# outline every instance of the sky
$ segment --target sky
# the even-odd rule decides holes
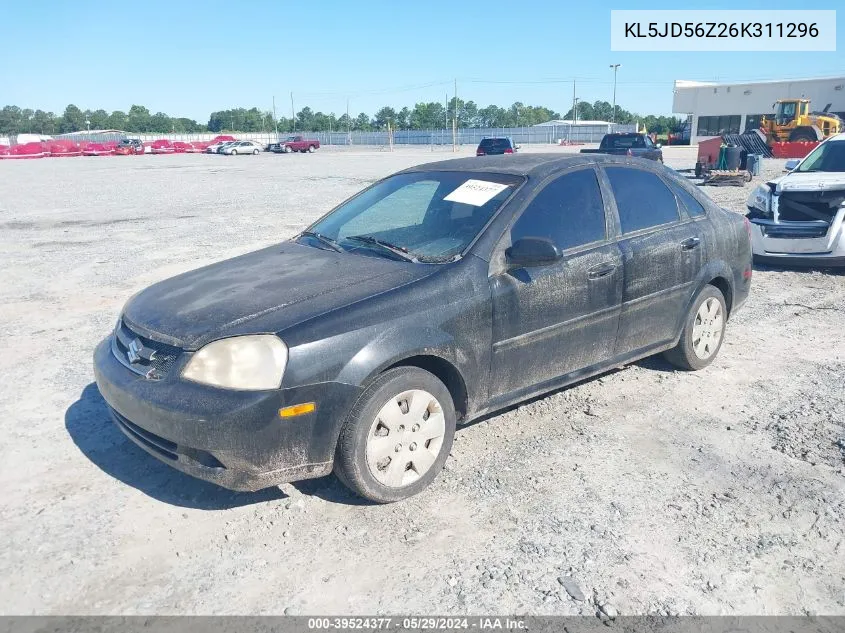
[[[608,65],[618,63],[617,104],[639,114],[670,114],[672,109],[672,86],[675,79],[734,81],[845,75],[845,11],[840,1],[818,0],[808,9],[840,9],[837,15],[837,52],[769,53],[655,53],[610,51],[610,9],[678,9],[678,2],[594,2],[463,0],[414,2],[373,0],[306,2],[287,0],[233,0],[116,2],[99,0],[4,2],[4,52],[0,61],[0,107],[7,104],[62,113],[69,102],[83,109],[128,110],[132,104],[205,123],[212,111],[244,106],[271,110],[274,96],[278,116],[290,116],[292,91],[296,111],[308,104],[314,111],[345,113],[348,99],[350,114],[373,113],[384,104],[399,108],[421,101],[443,101],[457,90],[459,98],[506,107],[515,102],[546,106],[564,114],[572,104],[574,77],[576,95],[581,101],[612,100],[613,72]],[[707,8],[742,9],[797,9],[794,1],[709,2]]]

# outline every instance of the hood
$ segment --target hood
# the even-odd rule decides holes
[[[123,318],[132,329],[150,338],[191,350],[217,338],[244,334],[278,332],[299,322],[427,276],[437,267],[347,253],[339,253],[306,246],[293,242],[287,242],[192,271],[155,284],[132,297],[124,308]]]
[[[845,172],[793,172],[779,178],[769,181],[769,184],[776,186],[778,192],[785,191],[802,191],[833,190],[845,188]]]

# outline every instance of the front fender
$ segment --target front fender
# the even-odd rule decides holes
[[[459,364],[467,365],[466,354],[459,352],[452,335],[439,328],[428,326],[420,326],[407,329],[394,329],[379,334],[358,351],[342,369],[338,375],[338,381],[358,385],[368,384],[373,378],[387,368],[408,358],[420,355],[436,356],[451,363],[460,369]]]

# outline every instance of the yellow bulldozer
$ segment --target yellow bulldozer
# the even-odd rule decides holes
[[[761,128],[766,134],[768,144],[787,141],[820,141],[832,135],[845,131],[845,122],[836,115],[828,113],[831,104],[827,105],[822,113],[810,113],[810,99],[780,99],[774,104],[775,114],[774,118],[762,117],[761,122]]]

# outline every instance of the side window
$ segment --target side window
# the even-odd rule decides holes
[[[676,198],[660,178],[651,172],[627,167],[606,167],[605,169],[611,184],[620,218],[622,233],[628,233],[680,220]]]
[[[605,213],[601,193],[595,172],[591,169],[583,169],[562,176],[546,185],[542,190],[530,203],[511,229],[511,242],[526,237],[537,237],[550,239],[562,250],[606,239]]]
[[[670,186],[686,209],[690,217],[697,217],[705,215],[705,210],[702,204],[691,194],[682,187],[671,182]]]

